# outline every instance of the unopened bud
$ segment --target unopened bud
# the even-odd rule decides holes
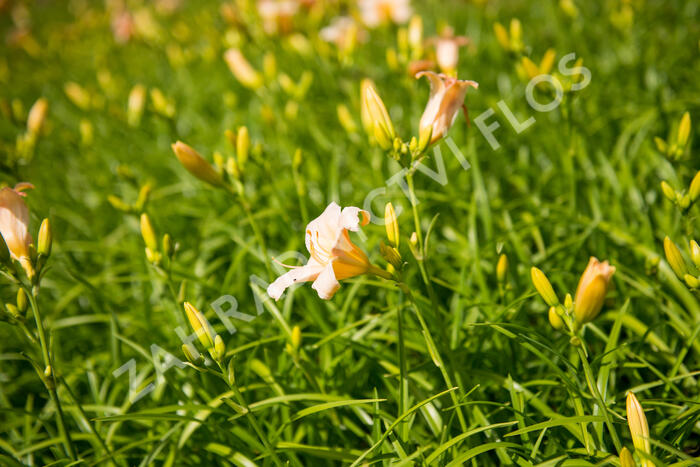
[[[196,365],[201,359],[201,356],[194,348],[187,344],[183,344],[181,348],[182,348],[182,351],[186,358],[189,362]],[[195,354],[196,352],[197,356],[195,358]]]
[[[22,315],[16,305],[11,303],[7,303],[6,302],[5,307],[7,311],[13,318],[21,320],[22,316]]]
[[[685,263],[683,259],[680,251],[676,245],[671,240],[667,235],[664,240],[664,250],[666,258],[669,264],[675,273],[679,278],[683,278],[688,271]]]
[[[350,113],[349,109],[343,104],[338,104],[337,109],[337,115],[340,123],[343,128],[347,133],[351,134],[357,132],[357,126],[355,122]]]
[[[668,144],[662,139],[658,137],[654,137],[654,141],[658,151],[664,155],[668,154]]]
[[[184,302],[184,308],[189,322],[200,342],[207,350],[214,348],[214,336],[209,324],[205,317],[189,302]]]
[[[214,353],[213,357],[218,361],[220,361],[224,358],[225,354],[225,345],[220,335],[216,335],[214,341]]]
[[[691,260],[692,260],[696,267],[700,268],[700,246],[695,240],[691,240],[690,243],[690,252]]]
[[[250,143],[250,139],[247,127],[242,125],[238,130],[236,140],[236,149],[237,161],[241,170],[243,170],[249,156]]]
[[[635,449],[646,454],[651,454],[651,447],[648,423],[642,406],[636,397],[632,392],[627,392],[626,409],[628,425]],[[653,464],[642,457],[644,467],[653,466]]]
[[[396,136],[392,122],[386,109],[373,84],[370,80],[366,79],[362,83],[362,97],[363,115],[368,119],[366,126],[370,134],[377,142],[382,149],[387,150],[391,149]]]
[[[132,207],[126,203],[120,198],[114,195],[109,195],[106,200],[116,209],[123,212],[131,212]]]
[[[291,339],[291,343],[294,350],[296,350],[300,348],[302,340],[302,333],[300,327],[297,325],[295,325],[292,330]]]
[[[146,246],[153,251],[158,251],[158,244],[155,232],[149,217],[146,213],[142,213],[140,219],[140,225],[142,237]]]
[[[136,84],[131,90],[128,97],[127,110],[127,122],[130,126],[135,127],[139,125],[140,123],[145,105],[146,95],[146,88],[140,84]]]
[[[171,237],[167,232],[163,237],[162,242],[162,250],[164,255],[169,258],[173,256],[174,250]]]
[[[700,287],[700,280],[694,276],[690,274],[685,274],[684,278],[683,278],[685,282],[689,287],[694,289]]]
[[[138,211],[142,211],[146,205],[150,196],[152,190],[152,186],[150,182],[141,186],[137,199],[134,206]]]
[[[37,254],[47,257],[50,255],[52,247],[52,242],[53,238],[51,224],[48,218],[45,218],[42,222],[39,231],[37,243]]]
[[[695,202],[700,196],[700,171],[698,171],[692,180],[689,189],[688,194],[692,202]]]
[[[555,306],[559,304],[559,301],[550,282],[544,273],[539,269],[535,267],[531,267],[531,277],[533,284],[540,295],[549,306]]]
[[[691,127],[691,121],[689,113],[685,112],[682,117],[678,128],[677,137],[677,143],[682,149],[687,143],[689,138]]]
[[[213,186],[220,187],[225,185],[221,176],[196,150],[184,143],[179,141],[171,146],[175,154],[183,166],[193,175],[200,180],[205,182]]]
[[[31,136],[37,136],[40,132],[44,124],[48,110],[48,102],[46,98],[41,97],[30,108],[27,120],[27,130]]]
[[[390,245],[398,249],[399,243],[399,228],[396,214],[392,203],[390,202],[385,205],[385,226],[388,240]]]
[[[675,202],[676,200],[676,193],[674,189],[665,181],[661,181],[661,188],[664,195],[665,197],[671,201]]]
[[[242,85],[252,90],[256,90],[263,85],[263,79],[259,72],[255,70],[238,49],[230,48],[224,54],[224,58],[231,72]]]
[[[573,301],[572,297],[570,293],[567,293],[565,297],[564,306],[567,310],[570,310],[573,306]]]
[[[620,467],[637,467],[633,457],[631,453],[627,447],[623,447],[620,452],[619,457]]]
[[[17,306],[17,310],[22,314],[27,310],[28,306],[28,300],[27,295],[24,289],[19,287],[16,300]]]
[[[554,329],[559,330],[563,329],[565,324],[563,320],[557,311],[556,307],[553,306],[549,308],[548,315],[548,319],[551,325]]]
[[[497,279],[499,283],[504,283],[506,279],[508,267],[508,259],[506,254],[501,254],[499,257],[496,268],[496,273]]]
[[[400,270],[402,266],[402,260],[400,254],[397,249],[391,246],[387,245],[382,241],[380,244],[380,252],[383,258],[395,268],[395,269]]]

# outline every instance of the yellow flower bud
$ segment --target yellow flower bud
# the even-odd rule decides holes
[[[683,278],[687,272],[687,268],[680,251],[676,245],[671,240],[667,235],[664,240],[664,249],[666,258],[669,264],[673,270],[679,278]]]
[[[221,361],[225,355],[225,345],[220,335],[216,335],[214,339],[214,347],[212,356],[216,361]]]
[[[676,193],[674,189],[665,181],[661,181],[661,188],[663,193],[670,201],[675,202],[676,198]]]
[[[391,201],[385,205],[385,226],[388,240],[390,244],[394,247],[398,248],[399,244],[399,228],[395,211]]]
[[[636,450],[651,455],[649,430],[647,420],[643,409],[637,398],[632,392],[628,392],[627,397],[626,404],[627,420],[631,436]],[[652,467],[655,465],[650,461],[642,457],[642,465],[645,467]]]
[[[127,110],[127,121],[128,125],[135,127],[139,125],[140,123],[145,105],[146,95],[146,88],[140,84],[136,84],[131,90],[128,97]]]
[[[224,58],[231,72],[242,85],[252,90],[256,90],[263,85],[263,77],[253,68],[240,51],[240,50],[231,48],[224,53]]]
[[[300,327],[297,325],[295,325],[292,330],[291,338],[291,342],[292,346],[295,350],[299,348],[301,344],[302,340],[302,333]]]
[[[540,63],[539,68],[539,74],[548,74],[551,70],[553,66],[555,60],[556,54],[555,50],[550,48],[545,53]]]
[[[357,126],[350,113],[349,109],[343,104],[338,104],[337,109],[337,114],[339,121],[346,132],[350,134],[357,132]]]
[[[521,64],[526,73],[527,77],[531,79],[541,74],[539,68],[530,58],[526,57],[522,57]]]
[[[690,251],[691,259],[696,266],[696,267],[700,268],[700,246],[695,240],[691,240],[690,243]]]
[[[602,308],[607,291],[613,275],[616,270],[614,266],[610,266],[607,261],[601,262],[596,257],[591,257],[587,266],[581,277],[576,291],[574,303],[574,312],[576,324],[579,326],[591,321],[597,316]]]
[[[201,355],[197,353],[197,357],[193,354],[197,352],[194,348],[187,344],[183,344],[181,348],[182,348],[182,351],[186,358],[190,363],[195,364],[200,360]]]
[[[658,151],[664,155],[668,154],[668,144],[662,139],[658,137],[654,137],[654,141]]]
[[[78,84],[74,82],[69,82],[64,85],[64,91],[66,95],[72,103],[78,107],[83,110],[87,110],[90,106],[91,98],[89,93],[82,87]]]
[[[693,203],[697,200],[700,195],[700,171],[698,171],[692,180],[689,188],[688,195]]]
[[[28,306],[28,300],[27,295],[24,289],[19,287],[16,300],[17,308],[17,309],[20,313],[24,313],[27,310]]]
[[[248,159],[250,146],[250,139],[247,127],[242,125],[238,130],[236,140],[236,152],[237,160],[240,170],[244,170],[243,169]]]
[[[505,27],[501,23],[497,22],[493,25],[494,32],[497,40],[501,47],[506,50],[510,50],[510,42],[509,35]]]
[[[565,325],[564,321],[558,313],[556,307],[553,306],[549,308],[548,314],[548,318],[551,325],[554,329],[559,330],[563,329]]]
[[[685,112],[683,115],[678,128],[677,137],[677,142],[678,146],[683,147],[687,144],[689,138],[691,127],[691,121],[689,113]]]
[[[387,245],[382,241],[380,244],[380,252],[382,255],[382,257],[396,269],[401,269],[402,265],[402,261],[401,256],[397,249],[391,246]]]
[[[510,22],[509,29],[510,35],[511,47],[515,51],[519,50],[521,46],[522,34],[522,29],[521,22],[516,18],[512,18]]]
[[[42,222],[39,231],[37,243],[37,253],[44,256],[48,257],[50,255],[52,247],[52,238],[53,240],[51,224],[48,218],[45,218]]]
[[[158,88],[154,88],[150,90],[150,94],[151,102],[155,111],[159,114],[167,118],[172,118],[175,114],[175,107],[173,101],[167,98],[163,92]]]
[[[40,97],[33,105],[30,109],[27,120],[27,130],[31,136],[37,136],[40,132],[44,124],[48,110],[48,102],[46,98]]]
[[[508,260],[506,254],[501,254],[498,260],[496,268],[496,274],[498,282],[501,283],[505,282],[508,268]]]
[[[152,250],[155,253],[158,249],[158,244],[156,234],[149,217],[146,213],[142,213],[140,219],[140,224],[141,232],[144,242],[148,249]]]
[[[567,293],[565,297],[564,304],[564,306],[567,310],[571,310],[573,306],[573,301],[572,297],[570,293]]]
[[[214,337],[213,332],[210,328],[209,324],[205,317],[189,302],[184,302],[184,308],[190,324],[197,336],[200,342],[207,350],[214,349]]]
[[[370,80],[366,79],[362,83],[362,111],[365,127],[382,149],[387,150],[391,149],[394,140],[396,136],[394,130],[393,124],[386,109],[373,84]]]
[[[533,284],[540,295],[549,306],[555,306],[560,303],[557,297],[550,282],[544,273],[539,269],[535,267],[531,267],[531,277]]]
[[[690,274],[686,274],[683,278],[686,284],[691,288],[699,288],[700,286],[700,280],[694,276]]]
[[[627,447],[623,447],[619,454],[620,467],[637,467],[633,457],[631,453]]]
[[[185,143],[179,141],[171,146],[175,154],[183,166],[193,175],[200,180],[205,182],[213,186],[219,187],[224,186],[224,182],[220,174],[196,151]]]

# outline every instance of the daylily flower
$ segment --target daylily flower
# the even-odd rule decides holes
[[[34,271],[30,257],[30,246],[32,242],[32,238],[28,230],[29,218],[29,209],[22,198],[26,195],[21,191],[28,188],[33,188],[32,184],[22,183],[15,186],[15,188],[5,187],[0,190],[0,234],[7,246],[12,258],[20,262],[29,277],[33,277]]]
[[[416,74],[416,79],[425,76],[430,80],[431,88],[429,99],[420,121],[420,146],[424,148],[442,138],[449,130],[456,119],[458,110],[463,106],[467,90],[470,86],[478,89],[478,83],[474,81],[462,80],[442,74],[438,74],[430,71],[424,71]]]
[[[439,67],[442,72],[450,75],[456,73],[456,70],[459,58],[459,47],[469,44],[469,38],[462,36],[455,36],[452,28],[446,27],[440,36],[429,39],[429,42],[434,44],[436,52],[436,59]]]
[[[345,16],[341,16],[332,20],[331,24],[320,30],[319,37],[324,41],[335,44],[341,51],[348,51],[352,50],[356,43],[362,36],[357,24],[351,17]]]
[[[293,16],[297,13],[299,6],[299,2],[294,0],[260,0],[257,4],[257,9],[262,21],[264,30],[268,35],[285,34],[290,32],[292,28],[292,22]]]
[[[332,298],[340,286],[339,281],[345,279],[368,273],[376,274],[386,278],[391,277],[388,273],[370,263],[365,253],[350,240],[348,231],[357,231],[369,222],[369,213],[356,207],[342,208],[333,201],[320,216],[307,224],[305,239],[306,247],[311,256],[306,266],[286,266],[292,269],[275,280],[267,289],[268,295],[277,301],[286,289],[296,283],[314,281],[312,287],[317,291],[320,298],[327,300]]]
[[[404,23],[410,19],[412,12],[409,0],[359,0],[359,7],[363,22],[370,27],[376,27],[383,23],[390,21],[399,24]]]
[[[596,257],[591,257],[587,266],[581,277],[576,291],[574,311],[576,323],[581,325],[591,321],[597,316],[601,309],[611,280],[616,268],[608,263],[608,261],[600,262]]]

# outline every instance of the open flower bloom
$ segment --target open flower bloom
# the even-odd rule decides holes
[[[30,271],[32,271],[30,256],[30,245],[32,242],[32,238],[28,230],[29,218],[29,211],[27,206],[22,198],[25,196],[22,190],[33,186],[27,183],[23,183],[17,185],[14,189],[9,187],[2,188],[0,191],[0,234],[5,242],[12,258],[20,262],[30,276]]]
[[[425,147],[428,143],[432,144],[442,138],[449,130],[455,121],[459,109],[463,106],[468,87],[478,88],[478,82],[462,80],[442,74],[438,74],[430,71],[424,71],[416,74],[416,79],[425,76],[430,80],[431,87],[429,99],[420,121],[420,139],[421,147]],[[430,134],[430,141],[426,140]]]
[[[441,36],[430,39],[430,42],[434,43],[436,54],[436,59],[441,71],[450,74],[455,73],[457,67],[459,56],[459,47],[469,44],[469,38],[462,36],[455,36],[452,28],[445,28],[444,32]]]
[[[407,22],[410,18],[412,11],[409,0],[359,0],[359,6],[362,19],[365,24],[369,27],[375,27],[387,22],[391,21],[395,23],[400,24]]]
[[[257,4],[258,12],[262,20],[264,31],[270,35],[289,33],[292,29],[293,16],[296,14],[299,7],[299,2],[295,0],[259,0]]]
[[[358,231],[360,226],[366,225],[369,221],[369,213],[356,207],[347,207],[343,209],[333,201],[319,217],[307,224],[305,239],[306,247],[311,256],[309,260],[305,266],[294,267],[274,281],[267,289],[268,295],[277,301],[286,289],[296,283],[314,281],[312,287],[322,299],[331,299],[340,286],[339,280],[345,279],[367,273],[374,268],[363,251],[350,240],[348,231]]]
[[[581,277],[576,291],[574,311],[576,323],[581,325],[591,321],[597,316],[601,309],[613,275],[616,269],[615,267],[610,265],[608,261],[600,262],[596,257],[591,257],[587,266]]]

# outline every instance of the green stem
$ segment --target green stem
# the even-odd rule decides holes
[[[583,343],[577,348],[584,371],[588,387],[595,399],[605,419],[605,423],[613,441],[616,451],[619,453],[622,447],[620,440],[612,422],[607,408],[598,388],[586,355],[582,347]]]
[[[423,316],[419,305],[415,298],[408,287],[405,283],[399,283],[399,286],[409,299],[413,305],[416,316],[419,321],[422,330],[431,356],[441,372],[446,385],[448,389],[453,388],[454,385],[435,343],[431,333]],[[455,391],[451,391],[450,396],[454,405],[461,428],[463,432],[467,432],[467,426],[461,406],[459,404],[459,400]],[[463,395],[462,388],[458,388],[458,392]]]
[[[237,196],[245,212],[248,221],[258,244],[260,248],[268,275],[268,279],[271,280],[274,276],[273,272],[269,263],[269,257],[266,243],[252,213],[251,207],[243,191],[237,193],[230,185],[226,185],[228,193]]]
[[[425,248],[418,209],[417,197],[416,197],[413,178],[414,172],[410,170],[406,175],[407,184],[409,192],[409,196],[413,214],[415,231],[418,244],[419,258],[416,258],[418,264],[422,279],[427,289],[429,297],[437,313],[438,307],[437,299],[424,262],[426,255]]]
[[[36,286],[30,290],[23,286],[28,297],[35,319],[43,359],[45,367],[51,367],[53,374],[56,374],[56,368],[52,363],[42,318],[37,303],[38,290]],[[69,433],[66,429],[66,424],[61,404],[56,390],[55,383],[58,379],[51,375],[52,381],[45,384],[56,407],[57,422],[59,433],[62,438],[66,452],[72,460],[77,460],[76,452]]]
[[[406,352],[404,337],[404,328],[403,305],[401,303],[397,309],[398,323],[398,346],[400,377],[398,407],[398,414],[397,418],[401,416],[407,409],[408,384],[407,375]],[[400,438],[405,441],[408,437],[408,424],[403,421],[400,426],[399,431]]]
[[[226,375],[227,373],[219,361],[217,363],[221,372],[221,376],[227,383],[234,394],[239,405],[241,405],[245,410],[247,419],[267,450],[275,464],[279,467],[284,465],[273,448],[269,440],[259,424],[256,418],[239,389],[235,381],[232,383]]]

